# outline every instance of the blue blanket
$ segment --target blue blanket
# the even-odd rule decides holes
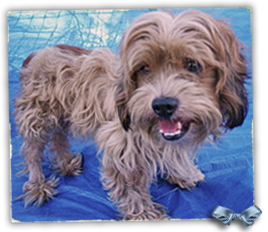
[[[24,59],[35,50],[58,44],[68,44],[86,48],[109,47],[114,52],[118,52],[118,46],[123,32],[138,15],[156,9],[120,11],[115,10],[105,11],[41,11],[9,12],[8,18],[9,40],[8,46],[9,72],[9,86],[11,142],[12,147],[11,170],[12,200],[12,218],[22,222],[45,221],[101,220],[118,219],[119,211],[108,199],[107,194],[100,183],[99,162],[96,157],[97,148],[94,140],[80,141],[71,141],[73,152],[82,152],[84,159],[83,172],[80,176],[72,177],[61,177],[61,183],[58,188],[59,195],[38,209],[32,206],[25,208],[23,202],[17,199],[22,193],[22,187],[28,176],[21,176],[17,174],[22,168],[23,159],[19,152],[22,141],[17,132],[13,114],[13,100],[19,90],[19,70]],[[206,176],[205,181],[198,184],[197,188],[190,190],[181,190],[177,186],[168,184],[161,179],[156,183],[152,185],[150,190],[154,201],[158,202],[165,206],[171,217],[185,219],[210,218],[212,210],[218,205],[229,208],[239,214],[254,203],[252,136],[251,132],[252,112],[252,81],[250,77],[247,83],[247,88],[249,95],[249,111],[244,125],[229,132],[214,146],[206,144],[198,153],[197,164]],[[215,9],[200,9],[210,14],[214,17],[228,19],[238,39],[242,41],[249,49],[245,54],[248,61],[248,72],[251,77],[251,47],[250,10],[241,8]],[[44,161],[44,172],[48,177],[52,173],[49,167],[49,161]],[[175,15],[185,9],[173,9]]]

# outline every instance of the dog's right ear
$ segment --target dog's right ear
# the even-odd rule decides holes
[[[126,91],[124,90],[123,83],[119,83],[117,88],[116,95],[116,105],[118,113],[119,118],[122,125],[126,132],[127,131],[130,129],[130,125],[131,121],[130,116],[127,105],[128,99],[127,101],[128,97]]]

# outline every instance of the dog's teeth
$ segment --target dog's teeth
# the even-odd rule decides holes
[[[181,130],[182,129],[182,125],[181,122],[178,122],[178,129]]]
[[[164,134],[164,136],[173,136],[177,135],[181,133],[181,130],[177,130],[176,132],[172,133],[166,133],[160,132]]]
[[[164,133],[165,132],[161,129],[160,128],[160,133]]]
[[[165,136],[172,136],[174,134],[172,133],[164,133]]]

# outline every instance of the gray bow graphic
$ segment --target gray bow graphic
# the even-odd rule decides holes
[[[212,213],[212,217],[222,221],[222,223],[226,225],[230,225],[231,221],[237,219],[238,219],[244,222],[246,226],[249,226],[254,224],[254,220],[261,215],[262,211],[256,206],[254,205],[245,210],[240,214],[237,214],[235,213],[231,210],[227,208],[221,206],[217,206],[213,211]]]

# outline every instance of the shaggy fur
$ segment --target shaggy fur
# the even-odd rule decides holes
[[[38,206],[56,194],[55,188],[59,182],[57,178],[46,179],[42,171],[42,160],[44,147],[50,143],[54,152],[51,158],[52,168],[63,175],[78,175],[81,171],[82,158],[80,154],[71,154],[67,134],[75,136],[94,136],[101,152],[102,172],[102,181],[111,199],[122,211],[124,219],[144,220],[153,219],[162,219],[167,216],[164,208],[152,201],[149,191],[150,184],[155,180],[158,174],[169,182],[187,189],[195,187],[196,183],[203,180],[204,176],[194,163],[194,154],[198,147],[211,136],[217,138],[226,129],[231,129],[242,124],[247,112],[247,96],[244,86],[246,75],[246,66],[239,43],[228,25],[222,21],[213,19],[207,14],[196,11],[186,11],[177,16],[164,12],[155,12],[142,15],[127,29],[121,43],[121,53],[115,56],[109,49],[96,49],[91,51],[66,45],[61,45],[37,51],[26,59],[21,70],[21,96],[15,100],[16,116],[19,132],[24,139],[22,148],[29,173],[29,179],[24,186],[24,199],[26,205],[33,203]]]

